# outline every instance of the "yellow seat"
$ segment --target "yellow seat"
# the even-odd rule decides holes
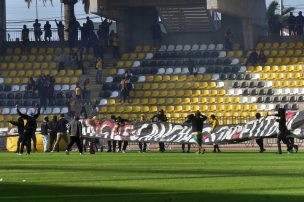
[[[18,71],[17,75],[18,77],[22,77],[25,76],[25,71],[21,70],[19,71]]]
[[[203,112],[203,113],[208,111],[209,109],[208,105],[202,105],[204,106],[200,106],[200,111]]]
[[[277,42],[276,42],[272,44],[272,49],[278,49],[280,46],[281,45]]]
[[[121,58],[121,59],[125,60],[129,59],[129,54],[128,53],[124,53]]]
[[[200,99],[200,103],[203,104],[207,104],[208,103],[208,99],[205,97],[204,97]]]
[[[286,54],[286,50],[280,50],[278,53],[279,58],[280,57],[284,57]]]
[[[232,102],[233,103],[240,103],[240,97],[233,97]]]
[[[119,68],[124,67],[124,61],[118,61],[116,65],[116,67],[118,67]]]
[[[139,45],[137,47],[136,45],[135,52],[138,52],[143,51],[143,47]]]
[[[276,50],[272,50],[270,54],[271,57],[275,57],[278,56],[279,52]]]
[[[20,70],[24,69],[24,63],[17,63],[15,67],[16,69],[20,71]]]
[[[73,76],[74,74],[74,70],[67,70],[66,75],[67,76]]]
[[[47,62],[49,62],[53,61],[53,56],[51,55],[47,55],[45,58],[46,63]]]
[[[17,71],[10,71],[8,76],[11,77],[15,77],[17,75]]]
[[[143,48],[143,52],[147,52],[151,51],[152,47],[149,45],[145,45]]]
[[[233,105],[226,105],[226,111],[234,111],[234,109]]]
[[[297,51],[296,52],[293,50],[287,50],[286,55],[288,57],[295,55]]]
[[[27,84],[29,82],[29,78],[25,78],[27,77],[23,78],[22,78],[20,82],[23,84]]]
[[[60,70],[58,74],[58,76],[66,76],[67,73],[66,70]]]
[[[259,43],[256,45],[256,49],[263,49],[264,48],[264,44],[260,42],[261,43]]]
[[[128,68],[132,67],[133,63],[132,61],[126,61],[124,65],[124,67]]]
[[[34,63],[33,66],[34,69],[40,69],[41,65],[41,63]]]
[[[225,103],[227,104],[232,103],[232,98],[230,97],[226,97],[224,100]]]
[[[300,79],[301,77],[301,73],[297,72],[295,74],[294,72],[293,78],[296,79]]]
[[[141,60],[145,59],[146,56],[145,53],[139,53],[137,57],[137,59]]]
[[[293,78],[293,74],[291,73],[286,73],[285,76],[286,79],[292,79]]]
[[[62,78],[60,77],[55,77],[55,83],[57,83],[61,84],[62,82]]]
[[[257,111],[258,108],[256,104],[254,104],[250,106],[250,111]]]
[[[284,42],[283,41],[280,45],[280,49],[286,49],[288,45],[288,43]]]
[[[13,81],[13,79],[11,78],[5,78],[5,83],[7,84],[11,84]]]
[[[10,70],[14,70],[16,65],[15,63],[9,63],[8,69]]]
[[[296,44],[293,42],[289,42],[287,47],[289,48],[287,49],[291,49],[295,48]]]
[[[249,111],[250,109],[250,105],[246,104],[242,106],[242,111]]]

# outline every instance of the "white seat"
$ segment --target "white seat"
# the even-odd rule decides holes
[[[184,51],[190,51],[191,49],[191,45],[187,44],[185,44],[183,48]]]
[[[8,108],[3,108],[2,110],[2,114],[5,115],[10,114],[10,109]]]
[[[299,89],[298,88],[294,88],[291,90],[291,94],[295,95],[299,94]]]
[[[249,103],[256,103],[257,101],[257,97],[250,97],[249,99]]]
[[[20,86],[18,85],[13,85],[12,87],[12,91],[19,91],[20,90]]]
[[[212,80],[216,81],[220,79],[220,75],[218,74],[213,74],[212,76]]]
[[[215,44],[209,44],[208,46],[208,50],[215,50],[216,47]]]
[[[76,86],[77,85],[74,84],[70,85],[70,90],[73,90],[74,91],[76,87]]]
[[[113,81],[113,77],[109,76],[107,77],[106,78],[105,82],[108,83],[112,83]]]
[[[265,87],[272,87],[273,86],[273,82],[272,81],[268,81],[265,83]]]
[[[149,59],[148,60],[153,58],[154,56],[154,54],[152,53],[147,53],[145,57],[145,59]]]
[[[61,107],[61,112],[60,113],[64,114],[68,113],[68,107],[63,107],[62,109]]]
[[[4,82],[4,78],[0,78],[0,84],[3,84]]]
[[[198,70],[199,75],[200,74],[204,74],[206,72],[206,68],[204,67],[199,67]]]
[[[274,94],[277,95],[281,95],[282,93],[282,89],[278,88],[280,89],[275,89]]]
[[[167,47],[167,51],[174,51],[175,47],[174,45],[170,45]]]
[[[205,44],[201,44],[199,50],[205,51],[206,49],[207,51],[208,46]]]
[[[183,49],[183,45],[179,44],[177,46],[176,44],[175,51],[182,51]]]
[[[252,75],[252,80],[259,80],[260,78],[260,74],[259,73],[255,73],[253,74]]]
[[[218,82],[217,84],[217,88],[223,88],[224,86],[224,82]]]
[[[165,45],[161,45],[160,49],[158,50],[162,52],[167,50],[167,46]]]
[[[26,108],[22,107],[21,109],[20,107],[20,112],[24,114],[26,114],[27,110]]]
[[[198,48],[200,48],[198,44],[194,44],[191,49],[192,51],[196,51],[200,49]]]
[[[242,95],[243,93],[244,92],[240,89],[234,89],[234,94],[237,95]]]
[[[246,66],[241,66],[239,72],[241,73],[245,73],[247,70]]]
[[[52,112],[52,108],[51,107],[47,107],[47,108],[42,110],[42,114],[51,114]]]
[[[166,71],[165,68],[159,68],[157,74],[165,74]]]
[[[237,58],[233,58],[231,64],[231,65],[235,65],[239,64],[239,59]]]
[[[189,71],[187,67],[183,67],[185,68],[182,68],[182,73],[185,74],[189,74]]]
[[[139,82],[144,82],[146,80],[146,76],[139,76],[138,81]]]
[[[26,91],[26,89],[27,85],[21,85],[20,87],[20,91]]]
[[[259,104],[258,106],[258,110],[262,111],[266,110],[266,105],[264,104]]]
[[[248,103],[248,99],[249,101],[248,97],[241,97],[241,101],[239,102],[244,103]]]
[[[299,94],[304,94],[304,88],[300,88],[299,90]]]
[[[217,57],[222,58],[226,57],[226,51],[220,51],[219,54],[219,56]]]
[[[166,71],[165,75],[166,74],[173,74],[173,70],[174,72],[173,68],[167,68]]]
[[[117,75],[124,75],[125,73],[125,69],[119,69],[117,73]]]
[[[61,89],[61,85],[56,84],[54,87],[55,92],[56,91],[60,91]]]
[[[141,64],[140,61],[134,61],[133,63],[133,67],[136,67],[134,68],[139,67],[140,67]]]
[[[62,84],[61,90],[64,91],[70,90],[70,88],[69,84],[64,84],[63,86]]]
[[[61,111],[59,107],[54,107],[52,110],[52,114],[59,114]]]
[[[17,114],[17,111],[15,107],[14,107],[10,109],[10,114],[15,115]]]
[[[267,110],[274,110],[275,108],[274,104],[267,104],[266,106]]]
[[[227,93],[227,95],[234,95],[234,89],[229,89]]]
[[[224,45],[222,44],[217,44],[216,46],[216,50],[220,50],[219,51],[224,49]]]
[[[174,69],[174,74],[181,74],[182,73],[182,69],[179,67],[178,67]]]
[[[99,103],[99,105],[107,105],[108,103],[107,99],[101,99]]]
[[[110,97],[113,98],[115,98],[119,96],[119,92],[117,91],[113,91]]]
[[[283,91],[282,91],[284,95],[289,95],[291,91],[291,89],[289,88],[284,88]]]

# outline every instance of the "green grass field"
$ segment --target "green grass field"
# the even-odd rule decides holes
[[[136,153],[118,154],[101,153],[94,155],[86,154],[80,157],[78,153],[72,153],[68,156],[63,153],[34,153],[30,156],[18,156],[12,153],[0,153],[0,201],[107,201],[141,201],[166,202],[181,201],[185,202],[198,201],[229,201],[233,202],[240,201],[250,202],[291,201],[304,201],[304,153],[286,155],[288,154],[279,155],[272,153],[261,154],[252,152],[227,152],[218,154],[208,153],[203,155],[175,153],[148,153],[144,154]]]

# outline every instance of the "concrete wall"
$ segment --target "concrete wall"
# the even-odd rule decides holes
[[[117,32],[119,33],[121,40],[122,49],[127,50],[131,50],[137,44],[151,44],[152,39],[151,32],[151,26],[153,22],[157,19],[157,12],[155,8],[151,7],[137,7],[135,8],[128,8],[121,12],[121,15],[117,21]]]
[[[211,43],[224,43],[224,36],[227,29],[231,29],[232,32],[234,37],[233,41],[243,45],[243,43],[242,22],[240,18],[226,15],[222,15],[222,26],[220,30],[215,32],[190,33],[171,33],[164,35],[164,43],[169,44],[194,44],[199,43],[197,44],[204,43],[208,44]]]

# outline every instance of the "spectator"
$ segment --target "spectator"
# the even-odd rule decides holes
[[[74,18],[70,20],[68,29],[67,30],[68,34],[68,38],[70,46],[74,46],[76,41],[78,40],[78,30],[80,26],[79,22],[77,21],[75,17]]]
[[[253,65],[257,65],[258,59],[258,54],[255,50],[251,53],[250,54],[246,62],[246,65],[250,65],[249,64]]]
[[[105,20],[101,20],[102,22],[101,26],[104,31],[104,40],[105,44],[103,44],[107,47],[109,47],[109,36],[110,26],[112,25],[112,21],[107,19],[107,17]]]
[[[228,50],[232,50],[233,43],[232,40],[233,36],[231,31],[229,28],[226,32],[225,37],[225,49]]]
[[[83,24],[82,28],[80,25],[79,28],[81,31],[81,41],[88,41],[90,32],[89,31],[88,27],[86,23],[83,23]]]
[[[41,37],[42,33],[41,29],[41,25],[38,21],[38,19],[36,19],[34,25],[33,23],[34,33],[35,41],[41,41]]]
[[[152,24],[151,28],[152,32],[152,37],[153,43],[155,47],[160,47],[162,41],[161,30],[160,24],[158,20],[158,19]]]
[[[96,83],[98,83],[98,84],[102,82],[101,77],[102,79],[102,76],[103,62],[101,58],[97,58],[96,67]]]
[[[83,95],[83,99],[84,97],[85,102],[90,103],[91,95],[91,86],[89,78],[87,78],[84,82],[83,87],[84,85]]]
[[[29,30],[26,25],[24,25],[22,31],[22,35],[23,47],[25,51],[28,47],[29,43]]]
[[[32,92],[30,93],[34,93],[34,92],[36,88],[36,84],[33,78],[34,77],[30,77],[29,81],[27,85],[27,91]]]
[[[301,10],[296,18],[296,25],[297,23],[296,28],[297,34],[298,36],[302,36],[303,34],[304,16],[303,18],[303,16]]]
[[[293,12],[290,12],[290,15],[287,20],[288,30],[289,28],[289,34],[290,36],[295,35],[296,35],[296,29],[295,31],[296,25],[296,18],[293,14]]]
[[[44,117],[44,120],[42,124],[41,122],[41,133],[43,141],[44,152],[48,152],[49,151],[48,149],[49,137],[48,139],[49,129],[50,129],[49,126],[49,119],[46,115],[46,117]]]
[[[120,39],[117,33],[116,32],[112,39],[113,56],[114,59],[119,59],[120,57]]]
[[[49,21],[46,21],[46,24],[44,26],[45,35],[44,38],[45,36],[45,41],[51,41],[52,33],[51,28],[51,24],[50,26]]]
[[[197,67],[196,69],[195,64],[194,62],[190,57],[187,62],[188,69],[190,74],[193,75],[197,75]]]
[[[88,36],[90,36],[91,33],[94,32],[94,25],[92,19],[91,21],[89,17],[86,17],[87,21],[86,22],[88,32]]]
[[[109,33],[107,34],[102,26],[103,25],[100,25],[98,30],[97,32],[98,38],[101,43],[103,46],[108,47],[109,45],[108,37]]]
[[[87,119],[88,117],[85,106],[82,106],[80,113],[80,117],[83,119]]]
[[[138,152],[142,153],[145,153],[147,149],[147,143],[145,142],[139,142],[139,147],[140,151]],[[141,122],[145,122],[146,120],[146,118],[144,114],[142,114],[140,120]]]
[[[63,49],[61,49],[59,56],[58,71],[59,73],[59,71],[64,69],[65,65],[66,58],[65,53]]]
[[[47,105],[47,82],[44,75],[42,75],[38,78],[37,83],[37,88],[40,101],[40,104],[42,108],[46,109]]]
[[[59,21],[59,22],[58,24],[56,19],[55,18],[55,22],[57,26],[59,40],[62,41],[64,41],[64,26],[62,22],[63,21]]]
[[[265,64],[267,60],[267,58],[264,52],[265,51],[261,49],[259,52],[258,59],[258,64],[263,66]]]
[[[77,81],[75,89],[74,92],[75,90],[75,95],[77,99],[81,99],[81,97],[82,91],[80,86],[78,82]]]
[[[56,104],[54,102],[54,90],[55,82],[54,78],[48,75],[47,77],[46,75],[47,80],[46,78],[47,88],[47,94],[48,104],[52,106],[52,105]]]
[[[128,82],[127,79],[123,78],[120,83],[120,97],[121,97],[119,102],[121,102],[125,103],[129,96]]]
[[[132,70],[128,69],[126,73],[125,71],[124,77],[125,79],[130,80],[131,80],[131,79],[133,76]]]

